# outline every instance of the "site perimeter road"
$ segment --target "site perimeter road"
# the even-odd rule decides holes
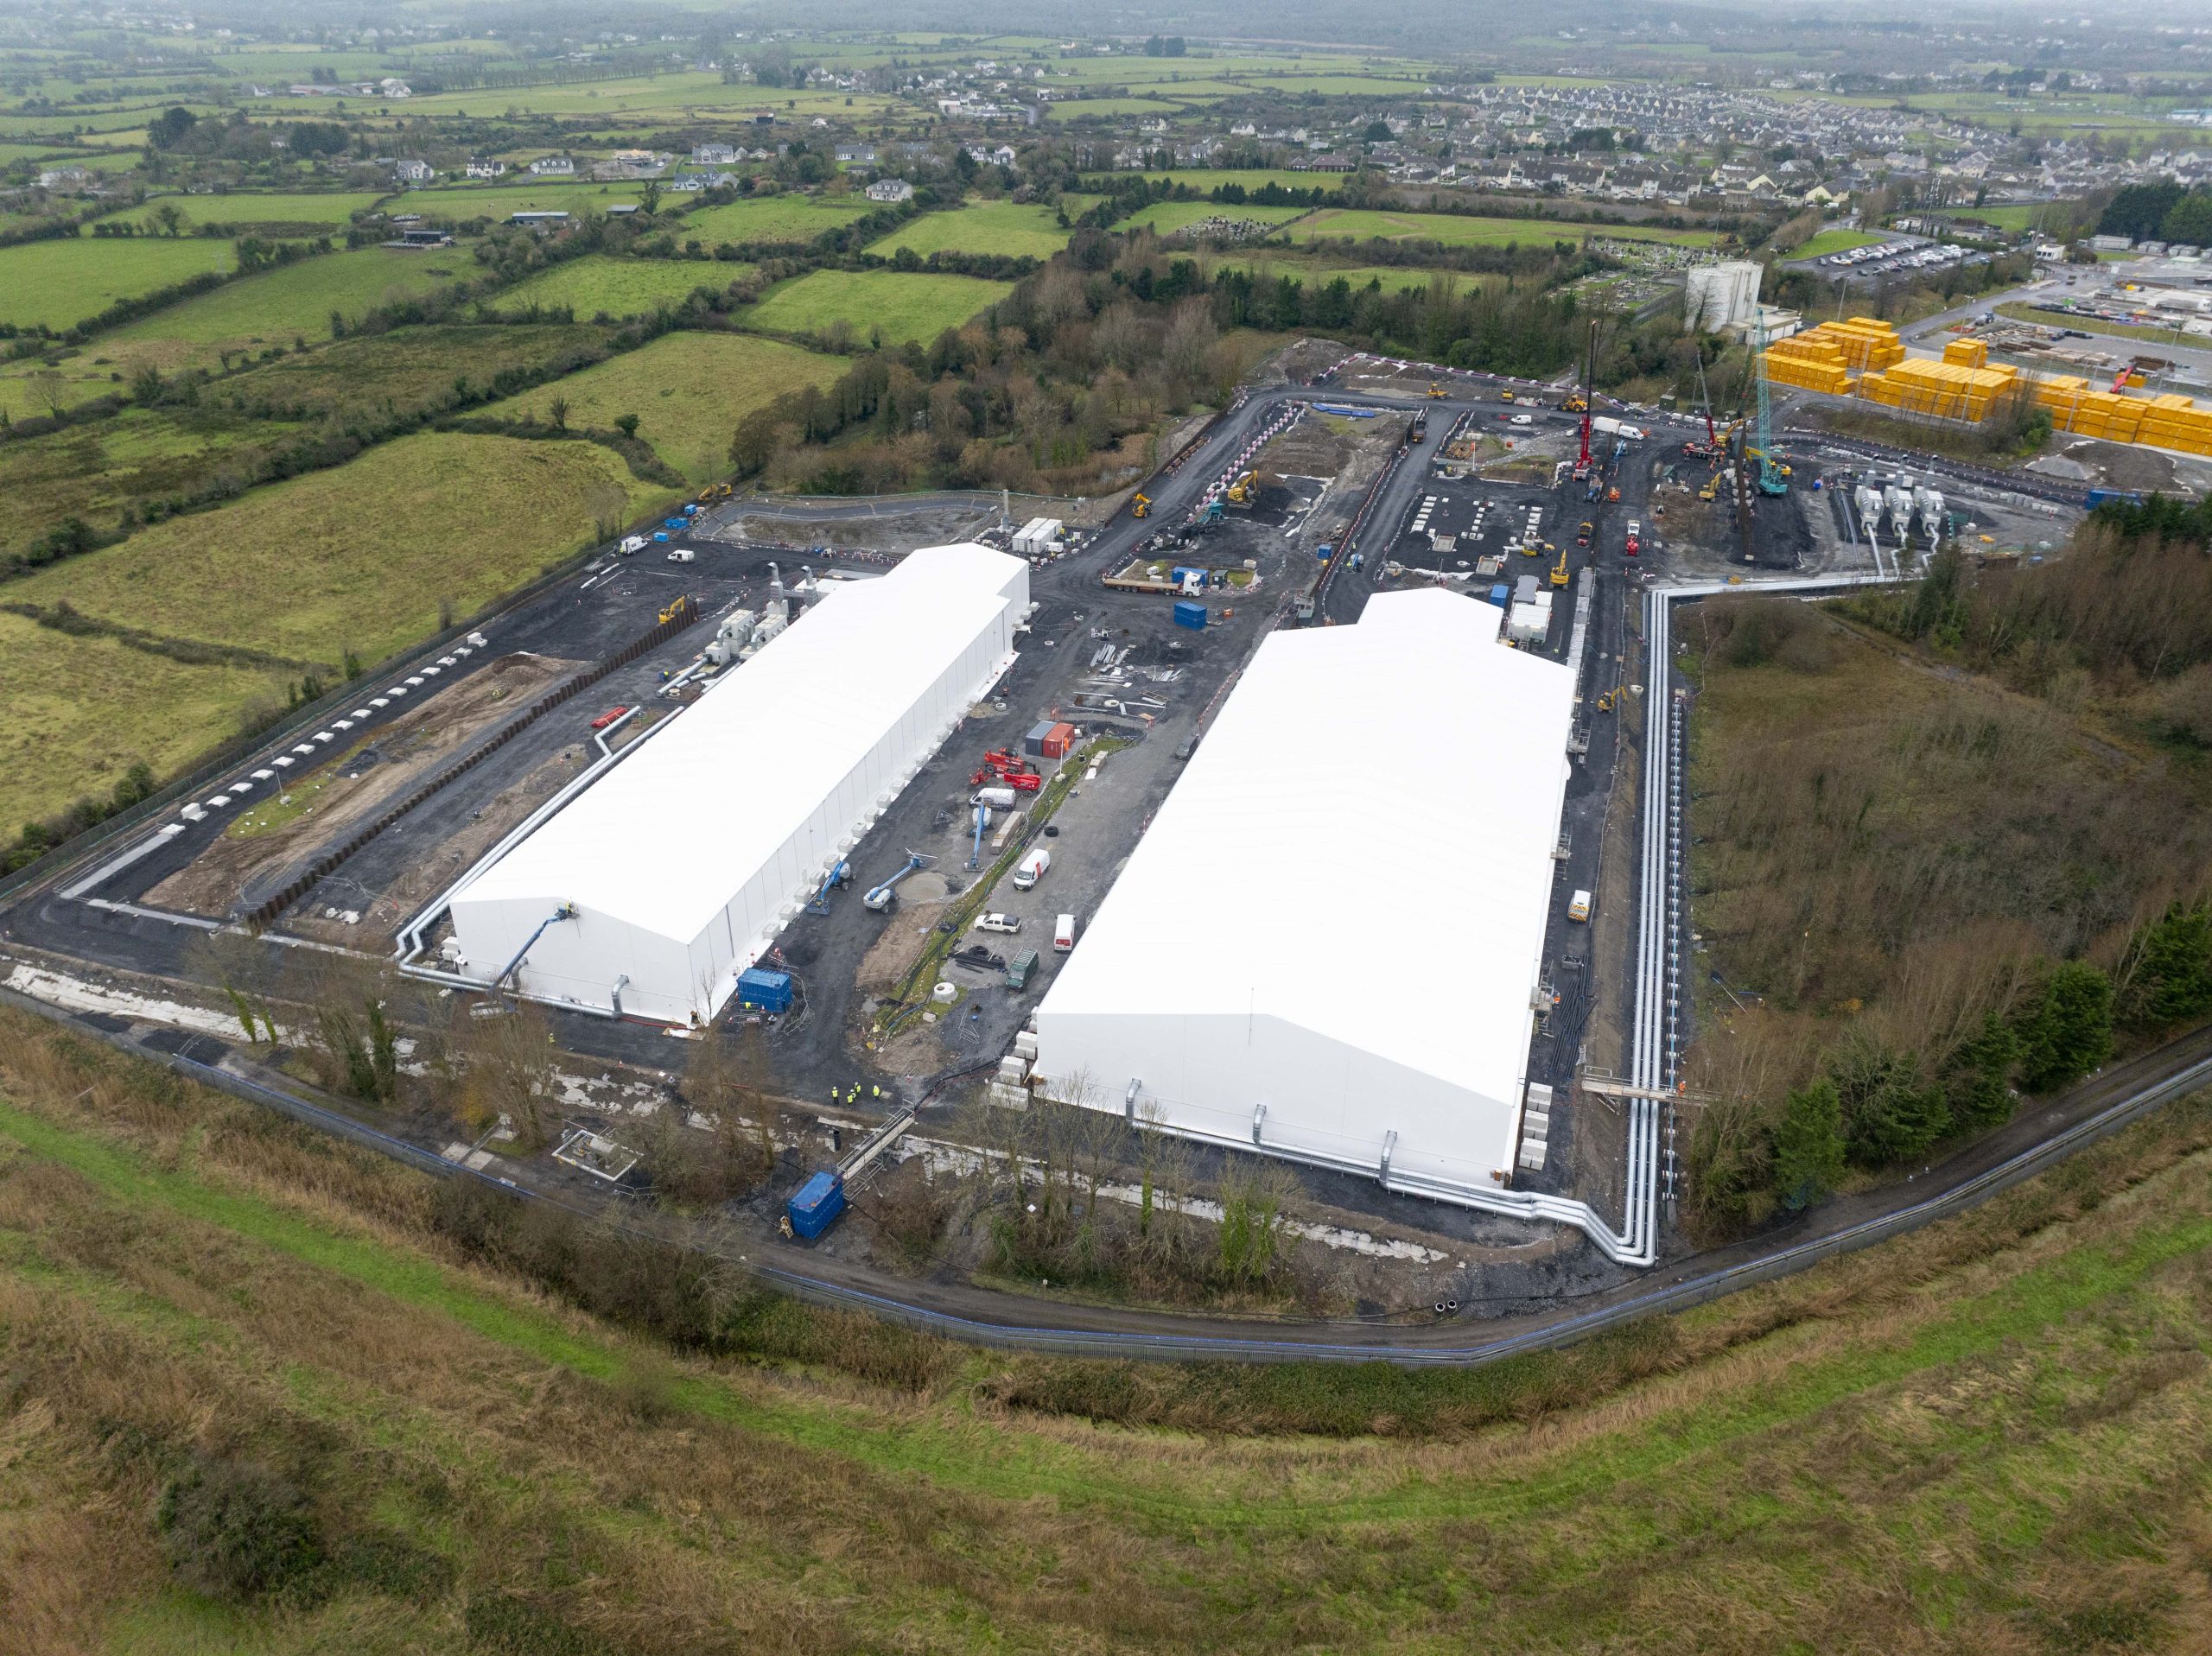
[[[1497,1336],[1468,1346],[1465,1329],[1376,1323],[1264,1326],[1281,1332],[1256,1339],[1250,1322],[1103,1309],[1053,1307],[1052,1327],[1025,1319],[1020,1299],[958,1284],[913,1285],[822,1255],[777,1250],[782,1263],[755,1266],[794,1291],[921,1321],[948,1334],[1042,1347],[1053,1341],[1090,1341],[1090,1350],[1160,1347],[1160,1355],[1391,1355],[1402,1348],[1431,1354],[1421,1361],[1478,1361],[1538,1343],[1553,1343],[1661,1304],[1654,1290],[1625,1285],[1590,1291],[1570,1316],[1560,1302],[1527,1293],[1496,1298],[1486,1304],[1552,1306],[1498,1323]],[[1448,392],[1440,399],[1278,384],[1241,398],[1208,426],[1179,466],[1147,484],[1157,523],[1118,512],[1077,555],[1049,569],[1057,583],[1090,582],[1127,559],[1147,536],[1177,526],[1249,437],[1288,400],[1357,403],[1404,413],[1428,410],[1431,447],[1462,410],[1495,414],[1491,377],[1436,372]],[[173,969],[182,940],[165,917],[87,910],[53,898],[58,867],[29,898],[0,918],[30,931],[17,939],[64,956],[138,971]],[[219,1074],[216,1082],[334,1126],[412,1161],[437,1163],[435,1145],[409,1145],[305,1099],[281,1075]],[[1378,489],[1372,521],[1395,523],[1421,489],[1426,454],[1388,474]],[[1788,1269],[1786,1248],[1700,1270],[1695,1278],[1725,1292],[1717,1269]],[[1884,1209],[1862,1216],[1860,1240],[1870,1241],[1900,1222],[1923,1222],[1925,1202],[1898,1212]],[[1329,606],[1332,619],[1352,620],[1364,595],[1355,582]],[[175,1031],[156,1054],[207,1079],[204,1066],[180,1056]],[[1688,421],[1639,413],[1654,436]],[[83,866],[103,853],[97,834],[67,860]],[[534,1196],[569,1202],[590,1199],[555,1188],[534,1188]],[[2041,1140],[2007,1141],[2022,1158],[2046,1153]],[[1861,1241],[1829,1236],[1825,1215],[1819,1246],[1826,1252]],[[1554,428],[1572,424],[1572,417],[1548,409],[1534,416]],[[914,504],[896,500],[849,503],[873,512]],[[146,956],[155,933],[162,936],[158,965]],[[89,1020],[113,1038],[112,1021]],[[540,1175],[517,1168],[521,1178],[536,1183]]]
[[[1961,1152],[1916,1181],[1833,1200],[1787,1229],[1684,1259],[1669,1283],[1625,1287],[1495,1319],[1471,1342],[1465,1322],[1300,1323],[1021,1299],[971,1285],[911,1282],[803,1247],[756,1245],[734,1255],[696,1225],[641,1221],[624,1198],[578,1189],[549,1189],[531,1169],[520,1179],[467,1170],[307,1094],[304,1089],[215,1067],[190,1055],[195,1038],[146,1045],[104,1018],[79,1018],[4,988],[0,1001],[90,1032],[116,1048],[441,1177],[466,1177],[624,1230],[731,1258],[773,1286],[814,1304],[861,1311],[969,1344],[1092,1357],[1181,1361],[1388,1362],[1421,1367],[1474,1367],[1573,1342],[1645,1316],[1682,1310],[1955,1215],[2041,1171],[2165,1104],[2212,1083],[2212,1028],[2202,1029],[2108,1070]]]

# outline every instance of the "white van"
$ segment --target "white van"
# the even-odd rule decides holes
[[[1020,861],[1012,874],[1012,883],[1016,889],[1027,891],[1033,888],[1052,864],[1049,850],[1039,847],[1028,853]]]
[[[666,561],[679,563],[690,563],[695,561],[696,554],[693,550],[686,549],[677,549],[670,551],[666,556]]]
[[[1064,913],[1056,918],[1053,945],[1056,951],[1065,952],[1071,950],[1075,941],[1076,917],[1071,913]]]
[[[1586,890],[1576,890],[1573,893],[1567,916],[1571,922],[1586,923],[1590,919],[1592,898],[1591,891]]]

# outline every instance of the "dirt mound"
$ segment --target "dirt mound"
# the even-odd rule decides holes
[[[281,885],[324,847],[344,836],[431,775],[487,729],[495,727],[583,664],[524,653],[497,658],[388,723],[378,726],[308,771],[269,785],[271,791],[239,815],[194,862],[156,885],[148,896],[159,906],[195,914],[226,915],[241,910]]]

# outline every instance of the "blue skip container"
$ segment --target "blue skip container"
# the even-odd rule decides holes
[[[817,1239],[839,1217],[846,1206],[840,1175],[826,1171],[815,1173],[787,1202],[787,1214],[793,1232],[800,1238],[810,1240]]]

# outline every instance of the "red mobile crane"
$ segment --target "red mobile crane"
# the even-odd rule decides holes
[[[1723,452],[1723,445],[1715,428],[1711,411],[1709,396],[1707,389],[1700,349],[1698,365],[1700,396],[1700,406],[1707,435],[1704,444],[1700,446],[1694,440],[1684,445],[1686,455],[1697,459],[1718,459]]]
[[[1583,381],[1582,410],[1579,424],[1580,443],[1578,460],[1573,472],[1573,479],[1579,482],[1587,480],[1592,466],[1590,441],[1592,432],[1592,416],[1590,407],[1594,379],[1594,354],[1599,325],[1592,320],[1589,332]]]

